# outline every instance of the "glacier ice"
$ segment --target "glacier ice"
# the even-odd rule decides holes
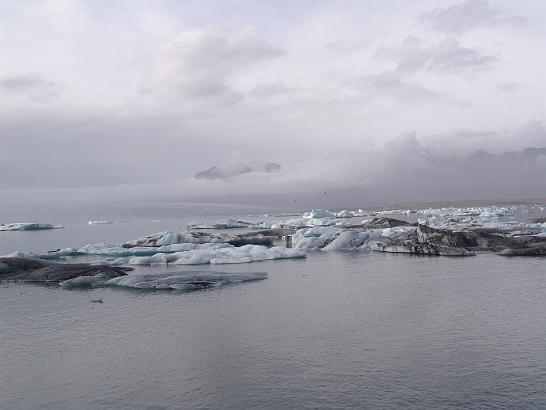
[[[166,264],[170,263],[186,265],[209,264],[233,264],[254,262],[278,259],[284,259],[301,258],[305,257],[305,253],[300,250],[288,248],[274,247],[270,248],[260,245],[246,245],[239,247],[227,247],[203,249],[196,249],[160,256],[148,256],[134,257],[128,260],[128,264],[139,265]]]
[[[369,238],[369,234],[367,232],[349,231],[343,231],[330,243],[323,248],[326,251],[331,251],[344,249],[351,248],[357,248],[363,245],[365,241]]]
[[[347,210],[343,210],[336,213],[335,212],[335,217],[340,218],[350,218],[354,217],[354,214],[351,212]]]
[[[57,229],[64,227],[60,225],[56,225],[45,223],[11,223],[9,224],[0,224],[0,231],[29,231],[42,230]]]
[[[167,272],[165,273],[156,273],[144,274],[134,273],[112,279],[98,275],[92,276],[82,276],[62,282],[59,285],[66,288],[91,287],[123,287],[137,289],[190,291],[215,288],[225,285],[267,279],[268,275],[264,272],[235,273],[217,272]]]
[[[317,218],[332,218],[336,216],[336,215],[327,210],[321,209],[311,209],[311,211],[304,213],[303,217],[306,218],[310,219]]]
[[[254,226],[254,224],[250,222],[238,220],[228,219],[228,220],[211,223],[203,223],[199,224],[195,223],[192,223],[187,226],[188,229],[196,230],[197,229],[223,229],[244,228],[248,228]]]

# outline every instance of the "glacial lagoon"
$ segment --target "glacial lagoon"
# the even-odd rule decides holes
[[[0,232],[0,254],[50,255],[50,261],[68,263],[118,263],[135,269],[121,279],[140,286],[67,286],[6,282],[0,285],[2,328],[0,335],[0,408],[100,409],[239,408],[545,408],[546,360],[543,349],[546,338],[546,258],[541,256],[509,257],[479,250],[471,257],[429,256],[379,252],[368,249],[362,235],[347,235],[365,220],[388,217],[445,228],[450,224],[481,224],[490,228],[507,226],[523,235],[541,235],[542,222],[530,222],[544,216],[542,207],[514,206],[503,206],[480,209],[425,209],[413,213],[406,210],[371,215],[369,211],[347,210],[344,216],[315,210],[315,215],[283,210],[226,208],[203,214],[191,206],[129,214],[76,212],[55,218],[46,214],[32,221],[65,226],[49,230]],[[250,245],[245,255],[217,240],[217,249],[231,257],[197,265],[169,262],[167,254],[201,251],[201,258],[211,250],[173,243],[160,245],[167,251],[138,256],[114,254],[132,249],[121,245],[158,232],[186,233],[188,227],[212,238],[277,228],[283,224],[295,226],[293,249],[285,249],[283,240],[276,238],[273,244],[279,248],[276,259],[266,245]],[[164,287],[166,278],[183,278],[198,271],[202,278],[249,277],[261,271],[263,277],[198,289]],[[329,250],[307,245],[324,235],[334,235],[324,247],[345,236],[344,245]],[[15,210],[3,220],[10,223],[30,221]],[[380,232],[391,238],[404,229],[383,227]],[[253,225],[244,227],[230,226],[229,221]]]

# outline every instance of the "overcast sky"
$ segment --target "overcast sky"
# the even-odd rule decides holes
[[[352,203],[485,197],[546,197],[546,151],[524,149],[546,147],[546,2],[541,0],[393,1],[230,0],[220,1],[42,1],[0,0],[0,190],[103,187],[185,197],[312,193],[338,189],[341,198]],[[213,165],[224,167],[268,161],[279,163],[283,170],[273,174],[254,173],[219,181],[197,181],[191,176]]]

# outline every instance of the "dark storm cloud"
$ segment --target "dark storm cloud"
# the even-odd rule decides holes
[[[418,37],[412,36],[408,36],[402,41],[401,45],[395,48],[379,48],[375,54],[377,58],[393,60],[397,63],[396,70],[400,72],[413,72],[421,70],[428,70],[440,72],[465,72],[478,70],[488,68],[498,61],[498,57],[492,54],[486,53],[474,48],[464,47],[460,45],[459,41],[453,38],[447,38],[431,46],[426,46]]]
[[[429,25],[435,30],[442,32],[458,34],[467,31],[478,28],[502,25],[521,25],[524,21],[523,17],[508,14],[501,9],[490,5],[488,1],[484,0],[468,0],[462,3],[451,5],[447,7],[440,7],[424,13],[420,17],[421,21]]]

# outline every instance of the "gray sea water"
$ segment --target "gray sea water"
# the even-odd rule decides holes
[[[486,253],[470,258],[421,257],[355,251],[310,253],[305,260],[281,260],[239,265],[199,266],[200,270],[235,272],[268,271],[269,279],[192,293],[130,291],[117,289],[68,290],[55,287],[14,284],[0,284],[0,408],[5,409],[300,409],[364,408],[377,409],[431,409],[546,408],[546,258],[504,258]],[[77,209],[56,214],[50,210],[35,211],[35,221],[65,224],[65,229],[39,232],[0,232],[0,255],[16,250],[42,251],[100,241],[118,242],[161,230],[174,229],[190,221],[211,220],[238,215],[258,220],[264,214],[283,210],[156,204],[130,208],[91,213]],[[128,219],[112,225],[87,225],[87,219]],[[4,209],[2,215],[12,223],[25,210]],[[177,270],[192,270],[196,267],[176,266]],[[99,298],[104,303],[90,303]]]

